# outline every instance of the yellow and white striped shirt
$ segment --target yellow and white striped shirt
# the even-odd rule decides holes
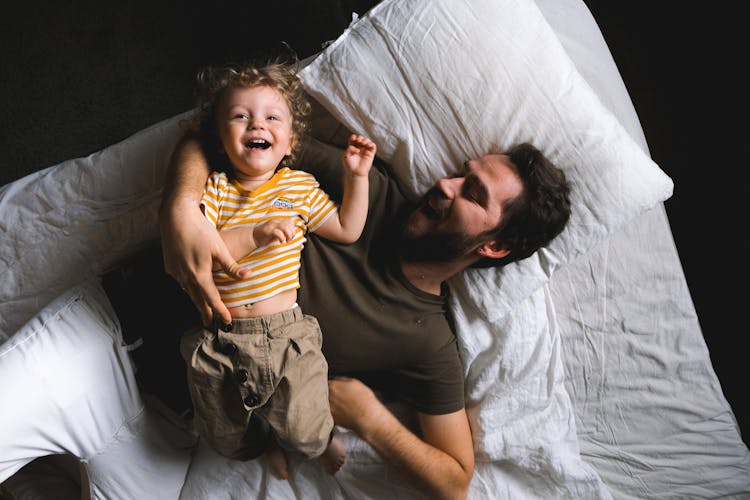
[[[248,191],[235,181],[229,181],[226,174],[215,172],[210,175],[201,202],[205,215],[220,231],[245,226],[251,227],[274,218],[296,217],[294,238],[283,244],[277,241],[265,246],[259,247],[237,261],[241,267],[250,267],[251,273],[247,280],[237,280],[228,276],[223,270],[214,272],[214,279],[223,301],[229,307],[235,307],[264,300],[284,291],[300,288],[298,274],[300,266],[301,252],[306,241],[305,235],[307,231],[314,231],[338,210],[337,206],[321,188],[313,175],[306,172],[283,167],[278,170],[271,179],[252,191]]]

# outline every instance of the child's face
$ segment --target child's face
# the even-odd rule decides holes
[[[219,100],[217,111],[217,123],[219,135],[225,152],[234,166],[234,173],[240,181],[266,179],[270,177],[284,157],[291,153],[294,138],[292,131],[292,116],[285,98],[275,89],[265,86],[239,87],[226,90]]]

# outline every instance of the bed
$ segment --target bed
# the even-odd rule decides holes
[[[522,140],[532,140],[564,168],[572,179],[575,199],[570,227],[554,243],[521,263],[499,271],[471,271],[451,282],[451,303],[465,367],[466,401],[474,437],[477,465],[468,498],[750,498],[750,456],[711,364],[662,204],[672,193],[673,183],[650,158],[637,115],[597,25],[581,0],[483,0],[457,1],[382,2],[351,25],[337,40],[305,63],[301,76],[316,104],[310,153],[340,145],[348,130],[362,130],[378,142],[379,154],[414,196],[466,157]],[[193,436],[188,418],[138,386],[137,340],[123,336],[123,327],[101,277],[158,241],[157,210],[168,156],[181,133],[185,111],[87,157],[62,162],[0,188],[0,381],[0,483],[17,498],[77,498],[80,490],[93,498],[420,498],[424,496],[353,434],[343,433],[349,452],[347,463],[335,477],[328,476],[313,462],[292,461],[293,477],[287,482],[276,481],[263,461],[237,462],[219,457]]]

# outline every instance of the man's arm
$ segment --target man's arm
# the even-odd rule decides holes
[[[437,498],[454,499],[465,499],[474,469],[474,454],[470,427],[465,410],[443,415],[418,414],[423,437],[419,438],[403,425],[376,397],[372,391],[359,380],[346,378],[337,378],[329,381],[329,399],[335,423],[350,429],[367,442],[387,461],[410,476],[415,483]]]
[[[199,142],[192,137],[184,137],[176,146],[170,160],[159,217],[159,222],[165,269],[189,295],[201,314],[204,324],[210,323],[214,310],[227,325],[231,320],[231,315],[221,300],[212,277],[212,264],[215,259],[230,274],[239,277],[245,275],[231,256],[216,229],[204,216],[199,205],[209,172],[208,166]]]

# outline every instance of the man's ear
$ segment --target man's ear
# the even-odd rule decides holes
[[[477,251],[483,258],[498,259],[504,257],[510,253],[510,250],[507,248],[500,242],[496,240],[490,240],[480,245],[477,249]]]

